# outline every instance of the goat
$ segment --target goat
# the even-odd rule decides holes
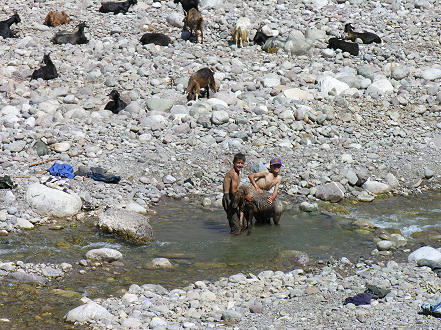
[[[64,44],[68,43],[73,44],[87,44],[89,41],[86,37],[84,33],[84,28],[88,26],[83,22],[77,26],[77,30],[71,33],[66,31],[61,31],[57,33],[56,34],[51,40],[54,44]]]
[[[328,48],[336,49],[340,49],[344,52],[348,52],[352,55],[357,56],[359,53],[359,46],[357,43],[347,42],[342,39],[337,38],[333,37],[328,40]]]
[[[8,19],[4,21],[0,21],[0,36],[4,38],[4,39],[9,38],[15,38],[17,37],[16,32],[12,31],[10,28],[12,24],[16,23],[16,24],[21,22],[21,20],[18,14],[16,13],[13,15]]]
[[[374,42],[377,43],[381,43],[381,38],[377,35],[375,33],[369,32],[355,32],[353,29],[352,25],[348,22],[345,26],[344,30],[347,34],[346,40],[347,39],[353,41],[354,41],[358,38],[361,39],[364,44],[370,44]]]
[[[195,73],[191,75],[188,82],[188,86],[186,91],[187,93],[187,100],[194,100],[195,96],[197,102],[199,97],[201,87],[205,89],[207,94],[207,98],[209,98],[209,90],[210,88],[215,92],[219,91],[215,84],[214,73],[210,68],[206,67],[199,70]]]
[[[256,33],[253,39],[253,42],[258,45],[263,46],[265,43],[270,37],[266,35],[262,32],[261,28],[259,28]]]
[[[278,49],[284,49],[286,44],[287,40],[279,36],[275,37],[269,37],[265,42],[262,47],[263,50],[269,53],[277,53]]]
[[[137,0],[127,0],[124,2],[104,2],[99,9],[99,12],[104,13],[109,13],[113,11],[114,15],[121,13],[126,14],[128,11],[131,5],[135,5],[137,4]]]
[[[249,42],[249,31],[251,24],[250,19],[246,17],[240,17],[237,21],[235,26],[234,29],[233,36],[233,40],[235,43],[237,47],[239,42],[240,43],[240,47],[243,47],[243,42]]]
[[[198,41],[198,31],[202,32],[201,33],[201,43],[203,43],[203,18],[201,14],[197,9],[193,8],[191,8],[186,15],[183,20],[184,24],[190,28],[190,32],[191,34],[195,33],[196,39],[196,44]]]
[[[181,3],[183,9],[185,13],[186,15],[190,9],[194,8],[199,11],[198,7],[199,3],[199,0],[174,0],[174,3]]]
[[[146,33],[141,37],[140,41],[143,45],[152,43],[156,45],[164,46],[168,46],[171,42],[170,38],[164,34],[160,33]]]
[[[43,62],[45,65],[36,70],[32,73],[31,80],[35,80],[40,78],[44,80],[48,80],[57,78],[58,74],[55,66],[51,60],[49,54],[45,54],[43,57]]]
[[[110,96],[112,100],[107,103],[105,107],[105,110],[109,110],[113,112],[114,114],[118,114],[119,112],[125,108],[126,108],[127,104],[125,102],[120,99],[120,95],[118,91],[116,90],[112,90],[110,94],[107,95]]]
[[[70,17],[68,15],[65,11],[60,12],[50,11],[47,15],[45,19],[43,24],[48,26],[55,27],[59,25],[66,24],[70,23],[71,21]]]

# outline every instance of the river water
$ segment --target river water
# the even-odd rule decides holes
[[[341,217],[315,213],[309,214],[291,210],[284,212],[280,226],[268,225],[253,228],[250,232],[237,236],[230,235],[224,211],[218,209],[209,210],[175,201],[169,201],[161,204],[151,222],[154,232],[155,240],[143,245],[133,245],[112,236],[100,233],[91,223],[65,223],[64,230],[51,230],[46,226],[0,238],[0,261],[46,262],[55,263],[68,262],[74,265],[74,270],[62,280],[52,282],[45,286],[0,280],[0,318],[7,317],[12,322],[0,324],[0,328],[72,328],[61,320],[67,311],[81,304],[79,297],[86,296],[90,298],[114,295],[119,296],[132,284],[157,283],[169,288],[184,286],[197,280],[207,279],[212,280],[240,272],[257,272],[264,269],[277,269],[288,270],[294,267],[279,257],[284,250],[297,250],[306,252],[313,261],[325,260],[344,256],[354,261],[363,256],[367,256],[375,246],[370,235],[359,233],[349,224],[348,218],[369,220],[380,226],[400,229],[404,235],[423,229],[440,230],[441,194],[429,194],[416,197],[395,197],[349,207],[350,213]],[[76,265],[89,249],[107,247],[119,250],[124,256],[123,265],[108,265],[92,270],[87,267],[85,275],[78,272],[82,267]],[[154,257],[165,257],[170,259],[174,266],[171,270],[152,270],[146,265]]]

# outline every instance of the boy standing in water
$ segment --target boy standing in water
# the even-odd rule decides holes
[[[241,153],[237,153],[234,157],[233,162],[233,168],[225,175],[223,183],[223,195],[222,204],[227,215],[232,234],[240,234],[240,218],[239,210],[232,207],[234,195],[237,191],[240,184],[240,180],[241,176],[240,172],[243,168],[245,163],[245,155]]]
[[[279,174],[282,165],[281,158],[273,158],[270,162],[270,169],[255,173],[250,174],[248,177],[254,189],[251,189],[250,193],[253,197],[254,201],[257,202],[256,199],[258,196],[253,194],[253,190],[259,194],[261,194],[265,191],[269,192],[274,186],[274,191],[267,198],[267,204],[272,205],[274,201],[276,203],[273,207],[274,212],[273,217],[274,224],[278,224],[281,216],[282,210],[282,206],[279,200],[276,200],[278,194],[279,186],[281,182],[282,178]]]

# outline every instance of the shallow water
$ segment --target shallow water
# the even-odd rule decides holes
[[[157,283],[169,288],[184,286],[194,281],[204,279],[213,280],[239,272],[257,272],[264,269],[293,269],[292,264],[278,257],[283,250],[298,250],[306,252],[313,261],[345,256],[356,262],[360,256],[367,256],[374,247],[371,237],[359,234],[350,227],[347,220],[317,213],[309,214],[290,210],[283,214],[280,226],[268,225],[253,228],[251,232],[236,236],[230,236],[225,214],[222,210],[208,210],[174,201],[164,203],[157,208],[158,213],[151,221],[155,237],[153,241],[143,245],[133,245],[109,235],[102,234],[90,223],[66,223],[64,230],[51,230],[46,226],[0,238],[0,260],[20,260],[33,263],[44,262],[56,263],[69,262],[75,269],[61,281],[54,281],[46,286],[6,281],[0,281],[0,318],[7,317],[12,322],[5,324],[6,328],[31,328],[37,324],[37,328],[72,327],[63,323],[62,318],[67,311],[81,304],[79,298],[84,295],[90,298],[114,295],[119,296],[132,284]],[[439,211],[440,193],[413,198],[392,198],[359,205],[352,207],[350,217],[367,219],[378,224],[393,225],[405,229],[417,223],[423,227],[428,225],[439,226],[441,222],[436,220]],[[124,256],[124,266],[106,265],[95,270],[78,266],[77,263],[89,249],[107,247],[119,250]],[[153,257],[168,257],[175,266],[170,270],[149,270],[147,264]],[[87,269],[86,275],[78,273],[79,269]],[[66,290],[61,292],[53,289]],[[5,328],[1,322],[0,328]]]

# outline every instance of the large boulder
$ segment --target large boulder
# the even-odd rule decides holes
[[[102,230],[109,233],[114,233],[127,239],[133,240],[137,242],[143,242],[149,240],[153,237],[153,233],[152,228],[149,222],[149,218],[144,215],[131,211],[120,209],[109,208],[100,214],[97,225]]]
[[[66,321],[74,323],[75,322],[84,323],[89,322],[95,320],[109,320],[113,319],[113,315],[108,312],[105,308],[98,304],[94,302],[89,302],[89,303],[79,306],[73,309],[67,313],[65,317]]]
[[[326,201],[334,202],[338,202],[344,198],[345,190],[342,184],[338,182],[332,182],[330,183],[324,184],[317,187],[316,193],[315,196],[320,199]]]
[[[75,194],[71,194],[55,189],[50,188],[44,185],[37,183],[29,185],[26,195],[26,200],[33,210],[40,214],[50,216],[62,218],[63,217],[70,217],[76,215],[80,210],[82,206],[82,202],[79,196]]]
[[[427,261],[431,261],[440,264],[441,262],[441,252],[434,248],[429,246],[424,246],[420,248],[411,253],[408,257],[408,261],[410,262],[414,261],[418,263],[419,265],[422,260]]]
[[[369,192],[373,194],[380,194],[389,192],[391,190],[391,186],[388,186],[390,185],[378,181],[370,180],[364,183],[362,187]]]

